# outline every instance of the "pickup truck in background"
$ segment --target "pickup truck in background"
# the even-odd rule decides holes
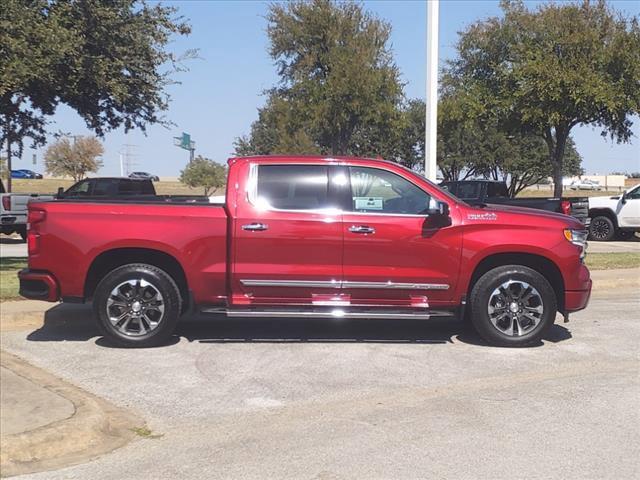
[[[70,302],[92,302],[96,320],[103,334],[116,345],[135,348],[163,344],[172,334],[181,315],[193,311],[248,318],[321,317],[339,321],[352,318],[402,320],[441,317],[470,319],[480,335],[493,345],[524,346],[538,342],[555,320],[557,311],[565,315],[586,307],[590,296],[591,278],[583,260],[587,243],[584,224],[566,215],[509,206],[472,207],[417,174],[395,163],[372,159],[274,156],[230,159],[224,205],[211,203],[207,197],[191,203],[164,201],[154,202],[112,199],[62,200],[29,204],[28,268],[19,272],[20,292],[25,298]]]
[[[640,232],[640,184],[625,191],[622,195],[612,196],[589,197],[589,214],[591,221],[589,228],[589,236],[591,240],[600,241],[607,241],[612,240],[617,237],[622,240],[628,239],[636,232]]]
[[[43,196],[36,194],[24,194],[6,193],[4,185],[0,180],[0,233],[8,235],[15,233],[19,234],[25,241],[27,237],[27,206],[29,202],[35,199],[42,200],[50,200],[54,196]]]
[[[80,180],[65,191],[61,188],[58,189],[57,199],[88,198],[105,198],[127,196],[138,196],[142,195],[151,196],[156,196],[156,191],[152,179],[148,179],[121,177],[93,177]]]
[[[479,206],[484,204],[509,205],[543,210],[570,215],[579,220],[582,224],[589,225],[589,205],[587,197],[565,198],[543,198],[531,197],[513,198],[508,195],[508,188],[505,182],[481,179],[481,180],[450,181],[440,183],[440,186],[467,203],[471,205]]]

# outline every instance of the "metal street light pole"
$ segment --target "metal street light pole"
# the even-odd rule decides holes
[[[425,149],[425,176],[432,181],[436,182],[437,165],[436,158],[437,136],[437,114],[438,92],[438,44],[439,0],[427,0],[427,64],[426,87],[426,114]]]

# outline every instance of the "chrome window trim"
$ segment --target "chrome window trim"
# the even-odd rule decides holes
[[[427,290],[448,290],[451,286],[447,284],[429,283],[416,283],[394,282],[389,281],[385,282],[368,282],[331,280],[327,281],[305,280],[299,280],[241,279],[240,281],[243,286],[264,287],[284,287],[317,288],[326,288],[347,289],[351,288],[358,289],[386,289]]]
[[[264,211],[291,213],[306,213],[330,215],[361,215],[391,217],[427,218],[431,215],[428,214],[409,214],[389,213],[367,212],[361,212],[353,210],[344,211],[344,210],[330,207],[321,209],[280,209],[270,206]],[[249,176],[246,190],[248,203],[255,208],[262,208],[257,205],[257,191],[258,171],[260,164],[256,163],[250,163],[249,169]],[[310,164],[302,163],[270,163],[267,165],[293,165],[302,166],[306,165],[321,166],[326,164],[320,163],[314,163]],[[404,179],[433,198],[437,198],[424,190],[409,179]],[[371,168],[380,170],[400,176],[397,173],[375,167],[361,167],[364,168]],[[350,167],[346,162],[343,166]]]

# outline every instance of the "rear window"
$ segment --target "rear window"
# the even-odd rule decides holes
[[[457,193],[456,191],[456,196],[462,199],[475,199],[480,197],[480,192],[481,184],[476,182],[471,182],[467,183],[462,183],[458,184]]]
[[[328,167],[319,165],[260,165],[258,169],[257,196],[260,202],[265,202],[271,207],[284,210],[309,210],[325,208],[329,207],[328,192]]]
[[[115,194],[117,187],[117,179],[98,179],[94,181],[94,186],[91,195],[96,196],[109,196]]]
[[[149,194],[153,195],[155,192],[151,182],[143,181],[137,181],[121,180],[118,189],[118,195],[130,195]]]
[[[487,197],[508,197],[508,191],[506,185],[503,183],[488,183],[487,188]]]

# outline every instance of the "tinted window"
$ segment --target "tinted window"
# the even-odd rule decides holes
[[[632,190],[627,194],[627,198],[632,199],[640,199],[640,186]]]
[[[471,182],[467,183],[459,183],[457,191],[456,196],[463,199],[476,199],[480,197],[480,192],[481,184],[476,182]]]
[[[508,197],[508,192],[507,188],[505,184],[495,182],[497,183],[487,183],[487,197]]]
[[[258,170],[257,195],[259,200],[274,208],[286,210],[307,210],[325,208],[329,207],[328,192],[328,167],[316,165],[259,165]]]
[[[121,180],[118,189],[118,194],[123,195],[156,194],[151,182],[146,181],[141,181]]]
[[[105,196],[114,195],[116,191],[117,187],[117,179],[95,179],[94,184],[93,190],[91,193],[92,196]]]
[[[428,194],[407,180],[393,173],[380,169],[360,167],[350,167],[352,198],[352,209],[357,212],[395,214],[425,214],[429,206],[431,198]]]
[[[65,193],[67,195],[88,195],[89,191],[90,184],[88,180],[84,180],[74,185],[68,189]]]

